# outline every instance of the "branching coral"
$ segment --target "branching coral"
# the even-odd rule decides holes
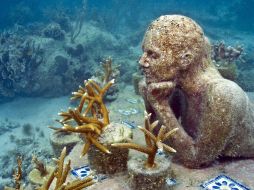
[[[90,81],[84,83],[84,87],[80,86],[78,92],[73,92],[73,96],[71,99],[75,100],[80,99],[79,105],[74,109],[70,109],[66,112],[62,112],[58,114],[64,118],[58,121],[64,126],[62,128],[58,128],[50,127],[59,131],[80,133],[86,139],[86,143],[83,148],[82,155],[83,157],[88,151],[90,146],[93,144],[100,150],[106,153],[111,153],[105,146],[100,143],[97,139],[101,133],[104,127],[109,124],[109,118],[108,111],[103,101],[103,97],[106,92],[114,82],[114,80],[109,81],[106,85],[102,88],[93,81],[89,80]],[[73,120],[77,125],[73,127]]]
[[[34,154],[32,157],[32,162],[35,166],[35,168],[39,171],[41,176],[45,176],[49,173],[48,172],[45,165],[42,161],[38,160],[38,159]]]
[[[160,151],[164,151],[165,150],[169,152],[176,152],[174,149],[167,145],[162,142],[166,140],[170,137],[170,136],[178,130],[178,128],[176,128],[168,132],[166,132],[166,127],[162,125],[159,131],[157,136],[153,134],[153,131],[158,124],[158,120],[152,123],[150,123],[151,113],[149,115],[145,110],[145,127],[137,127],[144,133],[145,137],[146,147],[144,146],[138,145],[134,143],[130,142],[131,143],[115,143],[111,145],[115,147],[116,147],[133,149],[144,153],[148,155],[148,158],[146,163],[146,167],[151,168],[152,168],[156,166],[155,161],[155,157],[158,150]]]
[[[113,58],[109,57],[103,61],[102,64],[104,72],[104,76],[102,80],[104,84],[105,82],[106,84],[107,80],[108,82],[111,76],[113,71],[112,64],[112,59]]]
[[[96,72],[95,76],[92,77],[92,78],[98,85],[103,86],[113,79],[118,80],[120,73],[119,69],[118,69],[120,65],[114,65],[111,57],[107,57],[101,62],[100,63],[101,66],[99,71]],[[116,99],[118,95],[119,89],[119,88],[116,82],[112,87],[106,94],[105,96],[105,100],[111,100],[111,101]]]
[[[96,77],[101,81],[97,81],[96,79],[96,82],[100,82],[103,86],[104,85],[109,82],[112,78],[116,78],[119,74],[119,70],[118,69],[119,65],[113,65],[113,60],[110,56],[106,58],[101,62],[100,63],[103,69],[102,71],[100,70],[96,73]]]
[[[22,159],[19,155],[19,157],[17,157],[17,161],[18,167],[17,171],[14,173],[13,177],[15,181],[15,188],[16,190],[20,190],[21,188],[22,171]]]
[[[80,190],[93,184],[94,184],[93,178],[89,177],[86,178],[82,180],[77,180],[70,182],[66,183],[66,179],[69,172],[71,168],[70,167],[71,163],[70,159],[66,165],[64,165],[64,160],[66,156],[66,149],[65,147],[62,151],[60,156],[59,159],[55,159],[56,163],[57,161],[57,166],[50,176],[48,180],[44,183],[42,187],[41,187],[36,190],[49,190],[50,187],[55,177],[56,179],[56,183],[54,189],[55,190]]]
[[[216,66],[226,66],[233,63],[238,60],[242,63],[246,62],[243,59],[244,50],[242,46],[230,47],[232,46],[226,46],[224,42],[220,42],[215,44],[212,47],[212,59],[216,62]]]
[[[9,187],[5,187],[4,190],[23,190],[21,182],[23,176],[22,173],[23,173],[22,170],[22,158],[23,157],[19,156],[17,158],[17,170],[14,172],[13,177],[15,184],[15,188]]]

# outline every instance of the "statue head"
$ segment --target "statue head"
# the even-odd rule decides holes
[[[168,81],[172,81],[179,77],[181,73],[187,71],[191,72],[191,68],[198,68],[195,66],[202,66],[202,62],[206,59],[210,59],[210,45],[204,34],[202,29],[196,22],[189,18],[184,16],[178,15],[168,15],[160,17],[156,20],[151,23],[146,32],[144,37],[142,46],[143,54],[140,59],[139,63],[143,70],[146,78],[146,83]]]

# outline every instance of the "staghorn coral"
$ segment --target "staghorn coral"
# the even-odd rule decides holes
[[[147,161],[144,165],[148,168],[153,168],[156,166],[155,159],[157,151],[163,151],[165,150],[169,152],[176,152],[174,149],[167,145],[162,142],[166,140],[170,137],[170,136],[178,130],[178,128],[176,128],[167,132],[166,131],[166,127],[162,125],[157,135],[157,136],[153,134],[153,131],[158,124],[158,120],[152,123],[150,123],[151,113],[149,115],[145,110],[145,127],[140,127],[139,125],[139,129],[143,132],[144,132],[145,137],[146,147],[129,142],[130,143],[116,143],[112,144],[113,147],[128,148],[136,150],[144,153],[148,155],[148,157]]]
[[[82,180],[77,180],[70,182],[68,182],[66,183],[67,176],[70,170],[71,161],[69,160],[67,164],[64,165],[64,160],[66,156],[66,149],[65,147],[62,151],[60,156],[59,159],[55,159],[56,163],[57,161],[57,166],[54,171],[55,172],[52,172],[49,178],[41,187],[37,188],[37,190],[49,190],[50,187],[55,177],[56,179],[56,183],[54,189],[55,190],[80,190],[84,188],[93,184],[94,184],[93,178],[89,177],[86,178]]]
[[[86,139],[86,143],[83,148],[82,155],[83,156],[88,152],[89,148],[92,144],[96,146],[100,151],[107,153],[111,153],[105,146],[100,143],[97,139],[101,133],[104,127],[109,124],[109,118],[108,111],[103,101],[103,97],[106,92],[114,82],[114,80],[109,81],[103,88],[100,88],[94,81],[90,80],[84,82],[84,87],[80,86],[78,91],[73,93],[72,100],[80,99],[78,107],[74,109],[70,109],[66,112],[61,112],[58,114],[64,118],[58,121],[64,126],[60,128],[49,127],[58,131],[81,133],[82,137]],[[78,125],[74,126],[72,124],[73,121]]]
[[[144,127],[138,127],[144,134],[145,138],[146,146],[142,146],[131,142],[125,143],[113,143],[112,146],[115,147],[133,149],[139,151],[148,155],[148,158],[140,157],[132,157],[128,162],[128,170],[130,182],[132,189],[148,190],[159,189],[165,189],[166,185],[166,178],[167,178],[170,166],[170,159],[166,156],[160,156],[156,157],[156,153],[162,151],[173,152],[177,152],[173,148],[163,143],[166,140],[175,132],[176,132],[178,128],[176,128],[170,131],[166,131],[166,127],[162,125],[157,135],[153,134],[154,129],[158,126],[158,121],[154,121],[153,123],[150,123],[151,113],[149,115],[145,110],[145,122]]]
[[[23,176],[22,167],[22,158],[23,157],[19,156],[17,158],[17,170],[14,172],[13,177],[15,184],[15,188],[7,187],[3,188],[6,190],[20,190],[24,189],[22,187],[21,181]]]
[[[22,159],[19,155],[19,157],[17,157],[17,161],[18,167],[17,171],[14,173],[13,177],[15,181],[15,189],[17,190],[21,189],[21,185],[22,173]]]
[[[48,174],[48,172],[44,163],[38,159],[35,155],[32,155],[32,162],[35,166],[35,168],[39,171],[41,176],[44,176]]]
[[[110,56],[106,58],[100,63],[102,69],[98,70],[94,77],[92,77],[92,81],[93,79],[98,85],[103,86],[113,79],[118,80],[116,79],[120,76],[119,65],[113,65],[113,60]],[[118,95],[119,89],[118,85],[115,82],[106,94],[105,97],[106,100],[114,100],[116,99]]]
[[[32,184],[36,186],[44,184],[49,178],[51,174],[54,170],[54,167],[45,164],[40,160],[33,154],[32,157],[32,163],[34,166],[34,168],[29,172],[28,177],[28,181]]]
[[[58,114],[64,118],[58,121],[64,126],[61,129],[52,127],[51,128],[55,129],[60,133],[64,132],[69,132],[80,133],[86,142],[81,153],[82,157],[88,152],[88,160],[91,167],[93,169],[100,173],[107,174],[112,174],[125,171],[127,168],[128,152],[130,151],[127,149],[123,150],[123,149],[115,147],[111,147],[111,144],[121,142],[127,142],[128,139],[132,138],[132,131],[127,127],[123,125],[116,123],[109,123],[109,117],[107,109],[103,101],[103,97],[107,91],[114,82],[114,80],[109,81],[102,89],[98,84],[91,80],[87,81],[89,82],[85,82],[85,87],[80,86],[78,91],[73,93],[72,99],[80,99],[79,105],[74,109],[69,109],[68,112],[62,112]]]
[[[107,125],[99,137],[98,140],[100,143],[107,147],[110,152],[110,154],[108,154],[98,150],[95,146],[92,145],[88,152],[87,156],[88,158],[89,164],[92,169],[97,171],[98,173],[107,174],[113,174],[126,171],[127,167],[128,156],[129,150],[116,147],[112,147],[111,144],[115,143],[119,143],[128,142],[129,139],[132,139],[132,130],[124,125],[119,123],[112,122],[108,125]]]
[[[109,81],[112,76],[113,72],[113,70],[116,70],[116,66],[114,69],[112,66],[112,58],[110,57],[107,58],[102,61],[104,62],[101,62],[102,68],[103,66],[103,71],[104,75],[101,76],[101,80],[103,84],[105,84]]]

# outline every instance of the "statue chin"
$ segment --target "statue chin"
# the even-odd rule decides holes
[[[145,76],[145,81],[147,85],[150,84],[155,83],[170,82],[175,83],[175,79],[174,78],[168,79],[164,80],[166,79],[153,78]]]
[[[145,81],[147,85],[153,83],[157,83],[156,79],[149,77],[145,75]]]

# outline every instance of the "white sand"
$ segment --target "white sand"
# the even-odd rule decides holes
[[[13,101],[4,104],[0,104],[0,123],[6,119],[12,122],[21,124],[21,126],[12,130],[11,132],[7,132],[0,136],[0,148],[1,146],[0,156],[6,153],[6,151],[13,149],[15,146],[15,144],[10,142],[9,136],[12,134],[17,138],[21,138],[24,136],[22,132],[22,125],[26,123],[30,123],[34,128],[38,127],[44,132],[45,136],[40,142],[41,146],[51,148],[49,142],[49,136],[53,131],[47,127],[50,126],[60,126],[54,119],[60,118],[57,114],[62,110],[66,111],[68,107],[74,107],[70,105],[70,100],[68,96],[63,97],[55,98],[20,98]],[[126,86],[119,95],[117,100],[111,103],[107,106],[110,111],[110,117],[111,121],[119,122],[123,120],[134,121],[137,125],[142,125],[143,121],[143,113],[144,109],[141,97],[134,94],[133,86]],[[128,116],[121,115],[118,111],[118,109],[122,109],[127,110],[131,108],[135,108],[139,113]],[[136,99],[139,102],[132,104],[134,103],[127,102],[128,98]]]
[[[20,128],[16,128],[9,132],[7,132],[0,136],[0,146],[1,148],[0,155],[4,154],[7,151],[15,147],[15,143],[10,143],[9,137],[12,133],[16,138],[21,138],[23,135],[21,126],[24,124],[29,123],[35,128],[36,127],[40,128],[40,130],[44,132],[45,136],[44,141],[46,142],[41,142],[43,146],[49,146],[49,140],[48,142],[49,135],[52,130],[48,128],[48,126],[58,124],[53,120],[58,117],[57,114],[61,109],[66,109],[69,105],[69,98],[65,96],[66,97],[52,98],[48,99],[44,98],[20,98],[11,102],[6,103],[0,105],[0,120],[4,120],[7,119],[12,122],[21,124]]]

